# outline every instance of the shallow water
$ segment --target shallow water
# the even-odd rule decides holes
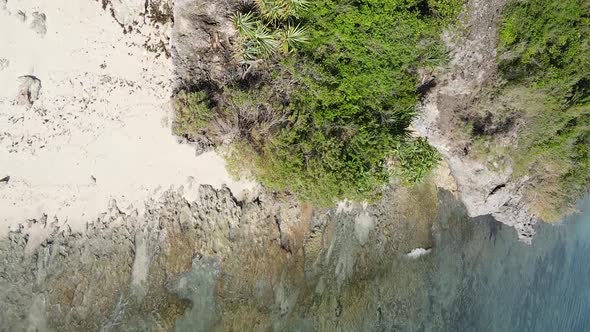
[[[207,330],[228,330],[228,326],[240,326],[248,330],[301,331],[573,331],[587,331],[590,327],[590,198],[580,204],[581,213],[573,216],[560,225],[539,225],[533,245],[519,243],[513,229],[501,225],[490,218],[468,219],[462,206],[447,193],[438,193],[438,216],[432,227],[434,247],[427,255],[412,259],[400,252],[400,248],[381,234],[392,224],[378,225],[369,235],[368,243],[361,245],[355,240],[353,223],[348,220],[337,220],[337,235],[327,254],[314,259],[313,268],[306,262],[304,270],[284,268],[280,284],[273,286],[275,296],[267,299],[252,297],[238,301],[218,297],[215,305],[217,318]],[[176,324],[177,330],[187,331],[199,323],[186,315]],[[240,313],[250,312],[239,319]]]
[[[432,289],[428,290],[435,303],[446,306],[453,313],[442,323],[446,330],[511,331],[586,331],[590,329],[590,215],[590,198],[580,203],[580,213],[569,218],[559,225],[540,225],[536,228],[537,234],[531,247],[518,242],[512,229],[500,225],[490,220],[481,220],[458,228],[467,229],[472,228],[468,235],[457,235],[457,231],[444,230],[432,257],[438,266]],[[440,223],[456,228],[461,218],[450,217]],[[427,322],[423,326],[428,330],[433,327]],[[444,295],[452,292],[450,302]]]
[[[101,222],[84,237],[57,232],[30,253],[26,252],[28,238],[25,233],[12,233],[8,241],[0,242],[0,331],[38,330],[43,331],[158,331],[162,330],[197,331],[590,331],[590,258],[590,197],[579,205],[582,212],[557,225],[539,225],[532,246],[518,242],[515,231],[488,218],[470,219],[463,206],[447,192],[437,192],[426,185],[422,188],[395,191],[378,203],[346,212],[321,211],[312,215],[310,231],[287,248],[281,246],[276,226],[260,205],[251,202],[240,208],[227,191],[209,190],[193,208],[202,213],[202,217],[189,219],[185,200],[172,196],[149,216],[154,224],[140,224],[134,217],[122,222],[118,211],[111,227]],[[143,282],[134,278],[135,252],[151,253],[151,264]],[[199,227],[206,222],[220,227],[204,236]],[[240,225],[242,231],[229,240],[232,230],[227,220]],[[415,248],[431,248],[418,257],[407,257]],[[227,241],[215,251],[206,241]],[[215,205],[207,206],[209,195],[218,195]]]

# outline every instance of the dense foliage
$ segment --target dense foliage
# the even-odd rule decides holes
[[[211,109],[207,95],[203,91],[195,92],[180,91],[173,100],[176,113],[175,119],[172,125],[173,132],[177,135],[189,138],[196,136],[206,127],[209,122],[213,117],[213,113]]]
[[[530,101],[523,106],[526,112],[526,126],[520,133],[519,145],[515,155],[517,171],[542,178],[541,185],[533,190],[540,215],[546,219],[557,219],[566,207],[590,187],[590,0],[530,0],[526,1],[514,1],[505,9],[499,47],[501,72],[508,83],[506,90],[521,86],[521,99]]]
[[[465,0],[254,0],[245,2],[232,19],[237,31],[234,55],[243,72],[239,81],[208,91],[214,103],[212,120],[209,105],[197,94],[179,96],[176,132],[187,137],[201,130],[215,144],[235,143],[227,156],[232,169],[255,176],[270,189],[292,192],[302,199],[320,205],[328,205],[339,199],[366,200],[378,196],[380,190],[394,177],[405,183],[414,183],[421,180],[438,162],[440,156],[423,140],[409,136],[408,130],[419,100],[420,70],[438,66],[446,61],[446,51],[440,37],[443,30],[456,18]]]
[[[309,42],[303,45],[295,63],[291,63],[292,72],[301,84],[292,97],[290,123],[261,152],[257,173],[266,185],[276,189],[289,189],[314,202],[329,203],[336,199],[367,199],[389,180],[391,173],[385,162],[394,159],[393,164],[399,168],[395,173],[410,181],[416,181],[437,162],[438,155],[424,142],[410,138],[407,131],[418,101],[418,68],[440,65],[445,58],[445,50],[440,38],[441,31],[458,13],[463,2],[459,0],[427,1],[405,0],[318,0],[312,2],[302,21],[309,30]]]

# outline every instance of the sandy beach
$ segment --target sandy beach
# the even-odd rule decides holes
[[[171,23],[156,23],[148,19],[142,1],[129,1],[121,7],[102,9],[100,2],[56,0],[45,2],[30,0],[0,0],[0,157],[0,194],[0,234],[29,220],[47,215],[48,219],[82,230],[86,223],[97,218],[114,200],[120,210],[143,209],[145,199],[158,198],[158,193],[171,187],[182,187],[189,200],[196,194],[199,184],[210,184],[216,187],[227,185],[237,194],[253,187],[254,183],[233,181],[225,169],[224,160],[213,151],[196,156],[193,146],[179,143],[170,130],[172,112],[169,102],[174,82],[172,60],[167,56]]]

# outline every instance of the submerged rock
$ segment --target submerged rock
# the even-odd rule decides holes
[[[92,330],[223,330],[292,330],[301,325],[314,331],[324,324],[331,327],[354,324],[357,318],[348,312],[375,305],[372,298],[355,303],[356,287],[369,287],[356,281],[374,278],[382,267],[398,263],[399,258],[412,248],[433,245],[428,241],[417,240],[422,232],[429,232],[435,217],[423,215],[403,197],[418,196],[420,207],[436,205],[436,198],[427,191],[393,190],[382,202],[366,207],[358,205],[345,212],[336,213],[336,209],[313,210],[309,207],[301,207],[293,201],[277,199],[263,192],[246,200],[237,200],[227,188],[215,189],[210,186],[201,186],[197,201],[187,201],[178,191],[168,190],[159,199],[147,202],[144,215],[122,213],[114,201],[108,210],[81,234],[43,218],[9,233],[8,239],[0,239],[0,320],[4,329],[20,331],[28,329],[69,331]],[[412,280],[401,273],[391,277],[401,280]],[[315,308],[302,321],[304,308]],[[390,289],[385,291],[393,295],[402,289]],[[393,203],[392,196],[402,200]],[[331,322],[320,323],[327,317]]]
[[[405,255],[410,258],[414,258],[414,259],[428,254],[431,252],[431,248],[415,248]]]

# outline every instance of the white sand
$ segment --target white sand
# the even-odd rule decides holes
[[[102,10],[100,3],[92,0],[8,0],[6,10],[0,0],[0,59],[8,59],[8,67],[0,70],[0,178],[11,176],[8,184],[0,183],[0,233],[25,221],[46,214],[79,229],[106,209],[110,200],[115,199],[120,209],[130,206],[141,209],[146,198],[157,197],[157,191],[184,185],[188,196],[194,195],[198,184],[228,185],[235,194],[254,185],[250,183],[232,181],[226,172],[223,159],[212,152],[196,157],[192,146],[177,144],[169,129],[172,64],[170,59],[146,51],[143,45],[149,35],[152,42],[166,39],[170,27],[155,28],[139,22],[140,33],[123,34],[122,29],[107,11]],[[18,76],[33,75],[41,80],[42,86],[40,96],[30,109],[14,104],[19,84]],[[44,36],[30,29],[33,11],[45,13],[47,20],[47,32]],[[17,16],[20,9],[27,17],[23,23]]]

